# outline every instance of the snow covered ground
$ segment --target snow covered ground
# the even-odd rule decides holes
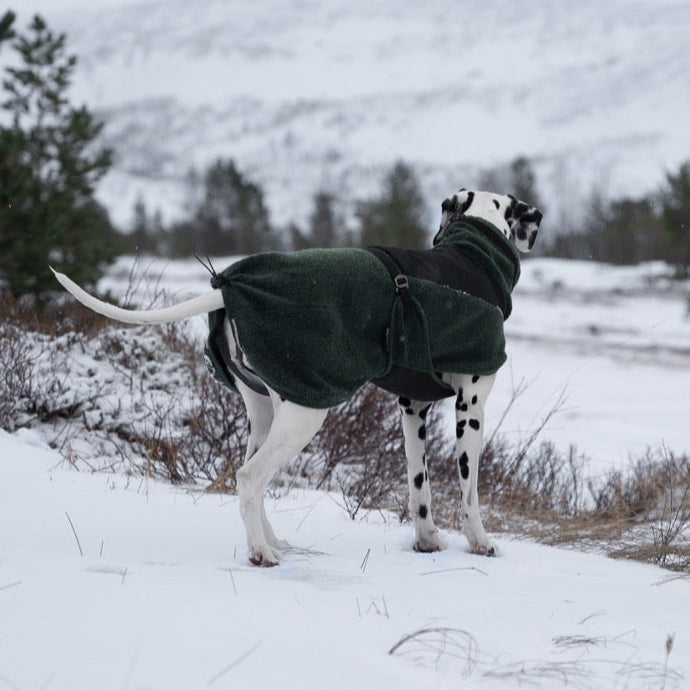
[[[250,567],[236,498],[110,472],[74,472],[47,443],[38,426],[9,435],[0,431],[0,689],[165,689],[262,687],[414,689],[419,688],[686,688],[690,677],[690,580],[653,567],[531,544],[501,534],[502,558],[487,559],[467,554],[464,536],[448,533],[449,550],[432,556],[411,550],[411,527],[375,510],[350,521],[338,495],[298,489],[266,499],[277,533],[304,550],[291,553],[277,569],[263,570]],[[625,268],[551,260],[525,261],[508,328],[509,364],[502,370],[489,406],[489,425],[497,423],[514,389],[524,379],[528,385],[504,422],[503,432],[522,438],[546,415],[566,387],[566,403],[542,434],[564,450],[572,443],[590,457],[590,475],[626,465],[630,457],[663,442],[678,453],[689,452],[690,324],[686,314],[688,285],[668,283],[662,264]],[[132,259],[121,258],[99,286],[144,305],[156,300],[174,301],[208,289],[208,278],[196,261],[142,263],[152,281],[131,282]],[[201,317],[191,324],[201,341],[205,323]],[[117,390],[117,372],[107,374]]]
[[[279,568],[265,570],[249,567],[236,499],[116,475],[77,473],[64,468],[59,455],[43,448],[32,431],[16,437],[0,432],[0,687],[21,690],[129,689],[260,688],[348,689],[505,688],[682,688],[690,678],[690,581],[651,567],[501,538],[504,557],[488,559],[466,553],[464,538],[450,534],[450,549],[437,555],[418,554],[411,550],[411,531],[388,515],[375,512],[353,523],[334,496],[298,490],[266,504],[279,532],[292,542],[315,553],[292,553]],[[669,634],[674,637],[669,658],[666,652]]]

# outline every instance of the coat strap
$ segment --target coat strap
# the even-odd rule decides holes
[[[404,274],[399,266],[392,256],[388,253],[384,247],[376,246],[371,246],[366,249],[379,259],[387,269],[394,281],[396,295],[400,297],[402,303],[404,320],[408,320],[413,316],[414,310],[412,298],[409,291],[409,281],[407,275]]]

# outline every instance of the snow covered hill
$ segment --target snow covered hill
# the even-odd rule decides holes
[[[225,2],[221,0],[112,0],[96,4],[82,0],[33,0],[30,10],[43,12],[53,25],[69,33],[69,47],[81,58],[73,93],[76,101],[85,101],[107,121],[106,138],[117,151],[117,163],[99,193],[120,224],[128,224],[137,194],[170,218],[183,212],[185,200],[184,175],[190,165],[204,166],[217,156],[230,156],[265,188],[275,224],[304,220],[317,187],[334,190],[347,199],[370,196],[377,189],[381,171],[400,157],[418,166],[429,201],[435,206],[453,188],[475,185],[482,171],[524,155],[534,159],[553,228],[574,212],[574,200],[595,185],[604,193],[637,195],[658,185],[663,175],[689,156],[690,56],[687,41],[690,19],[685,0],[580,0],[574,4],[500,0],[481,2],[390,0],[280,0]]]
[[[266,688],[406,690],[476,688],[680,689],[690,680],[690,581],[654,567],[502,539],[504,558],[488,559],[466,553],[466,541],[453,533],[448,550],[434,555],[412,552],[409,527],[378,511],[353,523],[334,495],[299,490],[267,502],[272,521],[288,540],[310,550],[291,553],[281,566],[268,570],[249,567],[236,498],[196,492],[123,476],[81,473],[61,467],[59,455],[32,445],[38,440],[28,431],[19,439],[0,432],[0,688],[188,690],[192,688]]]

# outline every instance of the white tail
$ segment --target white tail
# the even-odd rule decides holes
[[[80,287],[65,275],[51,268],[56,278],[66,290],[85,306],[100,314],[112,319],[127,323],[138,324],[160,324],[178,321],[194,316],[203,314],[223,308],[224,304],[221,290],[217,289],[170,307],[150,310],[134,310],[124,309],[95,298]]]

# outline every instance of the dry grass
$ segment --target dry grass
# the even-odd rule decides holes
[[[683,673],[668,664],[673,647],[673,636],[669,635],[666,641],[666,657],[664,663],[640,661],[636,649],[627,644],[623,660],[610,650],[623,643],[619,638],[602,636],[565,635],[553,638],[553,651],[541,659],[529,659],[507,662],[481,650],[476,638],[465,630],[449,627],[426,627],[405,635],[392,646],[388,653],[406,660],[413,665],[437,668],[449,665],[458,676],[486,681],[497,680],[508,686],[540,688],[569,687],[589,690],[601,687],[656,688],[679,688],[684,680]]]
[[[452,659],[461,665],[460,674],[466,677],[472,674],[479,662],[479,646],[473,635],[466,631],[450,627],[427,627],[415,631],[404,636],[390,648],[388,654],[403,657],[417,665],[438,667],[443,660]]]

